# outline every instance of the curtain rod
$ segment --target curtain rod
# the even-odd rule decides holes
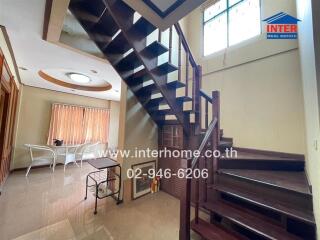
[[[62,103],[57,102],[53,102],[52,105],[59,105],[70,106],[79,107],[93,109],[97,109],[110,110],[110,106],[109,108],[105,107],[93,107],[81,105],[72,104]]]

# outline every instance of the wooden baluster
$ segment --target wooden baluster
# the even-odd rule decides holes
[[[195,223],[198,224],[199,220],[199,205],[200,193],[199,195],[200,182],[199,178],[196,178],[195,181],[196,181],[195,186]],[[198,160],[198,162],[195,168],[196,169],[200,169],[199,167],[200,165]]]
[[[190,219],[191,199],[191,179],[189,178],[180,179],[185,183],[185,188],[183,188],[183,190],[180,196],[180,223],[179,236],[179,240],[190,240]],[[181,167],[187,168],[191,168],[191,161],[186,160],[182,160],[182,161]]]
[[[161,43],[162,33],[160,29],[158,29],[158,42]]]
[[[186,76],[185,85],[186,83],[185,90],[185,96],[188,96],[189,90],[189,80],[188,82],[189,76],[189,53],[190,52],[186,51]]]
[[[194,68],[193,79],[193,90],[192,88],[193,96],[192,94],[193,102],[193,110],[195,114],[195,135],[199,135],[201,131],[201,104],[200,99],[201,101],[200,92],[200,86],[202,75],[202,68],[199,64],[198,66]]]
[[[181,49],[182,41],[180,36],[179,34],[178,47],[178,69],[179,67],[178,72],[178,81],[181,82],[181,64],[182,66],[181,61]]]
[[[208,100],[205,100],[205,129],[208,129],[208,121],[209,123],[208,114],[208,107],[209,103]]]
[[[169,63],[172,63],[172,44],[173,40],[172,35],[172,27],[170,27],[169,32]]]

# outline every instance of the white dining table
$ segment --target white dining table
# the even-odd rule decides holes
[[[77,144],[75,145],[65,145],[57,146],[53,145],[49,146],[55,151],[57,157],[56,159],[56,163],[60,163],[64,164],[64,171],[66,166],[66,165],[73,162],[74,163],[78,166],[77,162],[76,161],[76,153],[77,149],[81,146],[81,144]]]

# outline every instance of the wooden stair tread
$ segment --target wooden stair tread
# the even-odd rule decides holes
[[[178,101],[183,101],[181,102],[188,101],[192,101],[192,98],[188,96],[178,96],[180,97],[176,97],[177,102]]]
[[[286,157],[276,156],[272,156],[261,153],[254,153],[241,151],[237,151],[237,158],[235,159],[253,160],[260,160],[258,159],[265,160],[273,160],[278,161],[276,160],[293,161],[301,161],[303,162],[304,160]],[[222,156],[226,159],[234,159],[230,157],[229,157],[224,154]]]
[[[105,11],[103,15],[100,17],[99,22],[92,27],[92,29],[90,29],[90,32],[94,33],[98,33],[103,34],[110,36],[114,36],[119,29],[117,25],[112,17],[108,11]]]
[[[78,8],[74,8],[73,7],[72,12],[77,18],[78,19],[81,21],[89,22],[93,24],[91,25],[98,23],[100,19],[100,17],[98,16],[96,16],[90,13],[85,11]]]
[[[264,237],[267,239],[278,240],[300,240],[302,239],[288,232],[279,226],[263,218],[263,215],[259,216],[253,212],[249,210],[227,203],[221,200],[217,200],[210,203],[204,203],[203,206],[208,210],[222,216],[227,219],[236,224],[249,230],[254,233]]]
[[[159,98],[150,99],[148,102],[146,107],[149,108],[153,106],[157,105],[165,99],[163,97],[159,97]]]
[[[242,189],[238,187],[229,186],[225,184],[221,185],[222,184],[217,184],[212,187],[218,191],[249,202],[256,205],[282,213],[294,218],[313,225],[315,224],[315,220],[312,211],[308,211],[305,209],[299,209],[294,204],[290,204],[293,206],[289,206],[288,202],[282,202],[272,196],[261,196],[252,192]]]
[[[129,31],[140,38],[144,38],[146,37],[156,29],[156,27],[149,22],[143,17],[140,17],[134,24]]]
[[[174,81],[168,82],[167,85],[169,88],[176,88],[174,89],[185,87],[186,85],[180,81],[176,80]]]
[[[161,126],[164,125],[175,125],[180,124],[178,120],[166,120],[162,119],[160,120],[156,120],[157,124]]]
[[[138,84],[140,84],[144,82],[144,81],[148,81],[152,79],[150,75],[149,75],[147,70],[145,68],[143,69],[138,71],[132,74],[127,77],[126,78],[127,81],[132,82]]]
[[[219,169],[219,173],[225,174],[258,182],[276,187],[287,190],[304,194],[311,195],[307,179],[303,171],[277,171],[257,170],[235,169]]]
[[[194,219],[191,223],[191,229],[198,234],[204,239],[207,240],[235,240],[244,239],[238,237],[234,234],[214,224],[211,224],[199,218],[197,224]]]
[[[106,7],[103,1],[97,0],[92,0],[91,2],[87,1],[71,1],[69,7],[72,11],[75,16],[80,20],[91,23],[98,23],[100,19],[100,18],[105,11]]]
[[[142,51],[141,52],[142,55],[149,58],[153,58],[157,57],[166,52],[169,50],[166,46],[161,43],[157,41],[154,41],[154,42],[150,44]]]
[[[177,70],[178,68],[172,64],[168,62],[166,62],[158,66],[152,70],[153,73],[159,75],[167,75],[167,74]]]
[[[115,67],[116,68],[120,71],[124,71],[128,70],[133,69],[142,65],[142,63],[137,55],[133,50],[132,52],[125,57],[120,60]]]
[[[220,140],[219,143],[219,147],[232,147],[233,143],[232,141],[226,140]],[[221,155],[224,156],[226,155]]]
[[[122,32],[121,32],[116,36],[115,36],[113,40],[110,43],[105,49],[104,53],[107,54],[123,54],[127,52],[131,47],[127,40]]]
[[[137,90],[137,94],[140,95],[144,95],[149,94],[150,96],[150,94],[158,89],[155,84],[150,84],[150,85],[142,87]]]

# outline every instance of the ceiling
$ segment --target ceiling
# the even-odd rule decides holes
[[[142,0],[159,15],[163,18],[165,17],[181,5],[185,0]]]
[[[133,0],[122,0],[125,2],[132,8],[154,25],[163,31],[179,21],[189,13],[207,0],[139,0],[141,1]]]
[[[102,56],[97,49],[85,34],[78,27],[70,15],[67,15],[63,29],[64,33],[60,36],[62,42],[72,41],[72,39],[79,38],[78,44],[83,47],[86,52],[89,52],[98,57],[92,57],[75,50],[71,47],[63,47],[62,44],[47,42],[42,39],[45,5],[46,0],[0,0],[0,24],[6,27],[15,55],[18,67],[26,68],[27,70],[19,70],[22,83],[26,85],[91,97],[105,99],[116,100],[120,100],[120,93],[121,79],[111,65],[104,59],[100,58]],[[94,92],[71,89],[56,85],[41,78],[38,73],[41,69],[50,72],[57,71],[59,68],[61,71],[80,72],[90,77],[92,86],[97,86],[102,84],[102,82],[109,82],[112,86],[112,90],[101,92]]]
[[[77,20],[72,14],[69,10],[64,19],[63,25],[59,41],[65,44],[100,58],[105,58],[101,51],[99,49],[96,45],[90,38],[86,32]]]

